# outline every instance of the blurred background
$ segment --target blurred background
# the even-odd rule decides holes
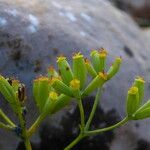
[[[93,122],[92,129],[108,126],[117,122],[125,116],[125,102],[128,89],[137,75],[143,76],[146,81],[145,96],[144,101],[147,101],[150,96],[150,19],[150,0],[62,0],[0,0],[0,74],[9,77],[14,77],[26,84],[27,92],[27,107],[28,111],[27,116],[27,125],[29,126],[34,122],[38,115],[32,94],[32,80],[37,76],[46,74],[47,67],[51,64],[55,66],[56,57],[63,54],[71,61],[71,56],[74,51],[81,51],[87,58],[92,49],[98,49],[102,47],[106,48],[109,53],[107,64],[110,66],[116,56],[122,56],[124,61],[121,69],[117,76],[110,81],[105,87],[103,92],[102,99]],[[118,129],[96,136],[81,141],[73,150],[149,150],[150,150],[150,118],[142,121],[133,121]],[[78,132],[79,115],[76,107],[76,103],[74,103],[52,117],[45,120],[38,131],[31,140],[33,146],[33,150],[61,150],[77,136]],[[15,135],[15,133],[8,133],[0,129],[0,150],[23,150],[23,144]],[[17,121],[8,104],[1,95],[0,106],[4,112]],[[86,108],[88,117],[92,102],[94,94],[87,98],[84,104]]]

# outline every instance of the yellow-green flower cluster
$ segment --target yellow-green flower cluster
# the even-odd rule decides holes
[[[128,90],[127,100],[126,107],[127,114],[129,119],[134,120],[142,119],[150,117],[150,100],[148,100],[143,106],[142,103],[144,95],[144,90],[145,82],[143,78],[138,76],[135,80],[132,87]]]
[[[57,111],[63,107],[69,102],[71,98],[77,98],[84,97],[90,94],[98,87],[102,87],[104,83],[113,77],[118,71],[120,67],[121,62],[122,58],[116,58],[116,59],[113,64],[108,71],[109,72],[105,72],[106,64],[106,59],[108,54],[106,50],[102,48],[103,49],[97,50],[92,50],[91,53],[90,58],[84,58],[84,55],[79,52],[72,55],[72,65],[68,62],[66,57],[64,56],[59,56],[57,59],[57,63],[58,71],[55,70],[53,66],[49,67],[48,72],[48,77],[40,77],[35,80],[33,85],[33,89],[34,97],[38,106],[40,111],[45,111],[42,109],[45,109],[45,105],[47,105],[47,101],[49,101],[53,99],[49,97],[49,92],[53,92],[57,93],[57,97],[55,100],[55,105],[53,101],[54,106],[52,112],[55,112],[57,107]],[[87,77],[89,74],[92,78],[91,82],[87,85]]]
[[[72,98],[78,99],[82,97],[88,96],[90,94],[96,89],[103,86],[105,82],[111,79],[119,70],[122,59],[117,57],[113,64],[107,72],[105,71],[106,67],[106,61],[108,53],[105,49],[101,48],[100,50],[92,50],[89,58],[85,58],[83,54],[79,53],[75,53],[72,57],[72,65],[68,62],[66,56],[61,56],[57,58],[57,65],[58,69],[56,69],[52,66],[49,66],[47,76],[40,76],[33,81],[33,92],[34,98],[38,107],[39,111],[45,115],[58,111],[68,104]],[[0,77],[0,90],[1,92],[11,105],[14,110],[16,110],[16,105],[21,107],[23,105],[26,98],[25,92],[25,88],[24,84],[21,84],[18,80],[14,80],[10,81],[1,76]],[[89,74],[92,78],[89,84],[87,84],[87,77]]]

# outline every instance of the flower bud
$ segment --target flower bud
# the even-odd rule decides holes
[[[33,94],[37,105],[40,111],[42,111],[44,106],[45,106],[46,101],[49,95],[49,92],[51,88],[50,83],[50,81],[48,77],[47,77],[42,76],[34,80],[33,85]]]
[[[57,61],[59,72],[62,78],[63,82],[67,85],[69,85],[70,82],[73,78],[73,74],[69,64],[68,63],[66,59],[66,57],[61,56],[57,58]]]
[[[105,71],[106,59],[107,55],[107,51],[103,48],[101,48],[99,52],[99,57],[100,61],[99,72]]]
[[[44,107],[42,113],[45,118],[48,114],[52,113],[53,110],[55,106],[55,104],[58,98],[58,94],[56,92],[52,91],[49,93],[49,95],[47,99]]]
[[[79,92],[80,86],[80,81],[77,79],[73,79],[70,83],[70,87],[74,96],[77,98],[81,97],[80,96],[80,90]]]
[[[25,85],[24,84],[20,84],[18,88],[18,98],[19,102],[21,102],[23,104],[25,100],[26,96]]]
[[[121,57],[117,57],[114,62],[112,66],[110,68],[107,73],[108,75],[108,79],[111,79],[119,70],[122,60],[122,58]]]
[[[144,90],[145,82],[143,78],[138,76],[135,80],[134,83],[134,87],[135,85],[138,89],[139,97],[139,106],[140,106],[144,96]]]
[[[58,94],[56,92],[52,91],[49,93],[50,100],[51,99],[52,100],[56,100],[58,98]]]
[[[72,91],[68,86],[58,79],[54,78],[52,80],[52,86],[55,90],[61,94],[64,94],[68,96],[73,97],[73,95]]]
[[[149,100],[135,112],[133,116],[133,119],[136,120],[148,118],[150,117],[150,100]]]
[[[77,79],[73,79],[70,83],[70,87],[75,90],[81,89],[80,88],[80,81]]]
[[[132,116],[136,111],[139,107],[139,97],[138,88],[134,86],[130,88],[128,92],[127,98],[126,109],[128,117],[132,117]]]
[[[71,97],[67,96],[68,95],[61,94],[58,98],[56,102],[55,103],[54,109],[53,109],[52,113],[54,113],[60,110],[69,104],[71,100]]]
[[[18,111],[17,106],[18,108],[17,98],[14,90],[10,83],[6,80],[8,79],[6,79],[2,76],[0,74],[0,91],[4,97],[9,103],[14,111],[15,112],[17,113],[17,109]]]
[[[92,50],[91,55],[90,53],[92,63],[94,67],[94,68],[98,74],[100,67],[100,61],[99,54],[97,50]]]
[[[95,70],[88,59],[87,58],[83,61],[85,61],[85,64],[87,71],[93,78],[97,76],[97,74]]]
[[[47,71],[48,71],[47,77],[48,76],[49,78],[58,77],[59,76],[57,72],[56,71],[53,66],[50,66]]]
[[[104,86],[103,85],[107,80],[107,74],[106,74],[102,72],[100,72],[90,83],[84,91],[83,90],[82,97],[83,97],[88,95],[97,88],[100,87]]]
[[[80,89],[82,89],[84,87],[86,80],[87,77],[85,64],[84,61],[83,55],[79,53],[76,53],[73,57],[73,70],[74,78],[78,79],[80,82]]]
[[[18,91],[19,85],[21,84],[19,80],[13,79],[11,79],[11,85],[13,88],[16,94]],[[9,81],[10,83],[10,78]]]

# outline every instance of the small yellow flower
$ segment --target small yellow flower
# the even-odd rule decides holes
[[[134,86],[133,86],[129,89],[128,93],[131,94],[136,94],[138,92],[138,88]]]
[[[83,54],[82,56],[81,52],[77,52],[79,53],[75,53],[73,56],[73,59],[83,58]]]
[[[107,49],[101,48],[99,52],[99,57],[101,58],[105,58],[107,56],[108,52],[105,50]]]
[[[118,62],[122,62],[122,58],[120,57],[116,57],[116,61]]]
[[[58,98],[58,94],[56,92],[52,91],[49,93],[50,100],[51,99],[52,100],[56,100]]]
[[[46,81],[46,82],[51,80],[47,77],[45,76],[39,76],[38,78],[34,79],[33,83],[34,82]]]
[[[60,56],[58,57],[57,58],[57,62],[59,62],[67,59],[66,58],[65,56]]]
[[[145,83],[145,81],[143,77],[139,76],[137,76],[135,80],[140,82]]]
[[[105,79],[103,80],[107,80],[107,74],[103,72],[99,72],[99,74],[98,74],[100,78]]]
[[[73,79],[70,83],[70,87],[76,90],[80,88],[80,81],[77,79]]]

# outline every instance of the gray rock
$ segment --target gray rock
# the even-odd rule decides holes
[[[66,0],[58,1],[53,1],[45,0],[44,2],[39,0],[26,1],[10,0],[1,0],[0,3],[0,73],[7,76],[16,76],[27,85],[28,99],[28,107],[29,111],[28,122],[29,126],[33,121],[37,115],[37,113],[32,99],[31,86],[32,80],[38,75],[46,73],[46,68],[51,64],[55,65],[56,57],[61,54],[66,55],[70,59],[73,52],[76,51],[81,51],[88,58],[91,49],[97,49],[101,47],[107,48],[109,52],[108,65],[110,66],[116,56],[122,56],[124,60],[121,70],[116,77],[105,86],[105,91],[102,97],[102,105],[106,111],[114,107],[119,112],[121,116],[125,116],[125,102],[127,90],[131,85],[136,75],[146,76],[146,80],[149,81],[148,71],[150,66],[149,55],[150,57],[149,44],[150,41],[129,16],[113,7],[110,3],[104,0],[94,0],[92,1],[88,0],[85,2],[80,0],[72,1]],[[13,135],[9,136],[11,140],[7,141],[8,135],[0,130],[1,134],[0,147],[3,150],[11,150],[15,149],[16,143]],[[140,137],[150,139],[148,131],[150,127],[146,125],[147,121],[141,123],[140,129],[133,133],[137,138]],[[4,102],[0,104],[9,115],[11,112]],[[148,92],[149,88],[149,83],[147,83],[146,98],[150,96]],[[133,130],[129,128],[128,131]]]
[[[109,0],[111,1],[115,3],[115,4],[119,4],[119,2],[121,6],[121,4],[127,6],[131,6],[135,8],[140,8],[146,5],[150,5],[150,1],[148,0],[131,0],[133,1],[127,0]]]
[[[140,24],[138,25],[145,26],[150,26],[150,1],[148,0],[108,0],[110,1],[116,6],[121,9],[127,12],[132,15],[135,20]]]

